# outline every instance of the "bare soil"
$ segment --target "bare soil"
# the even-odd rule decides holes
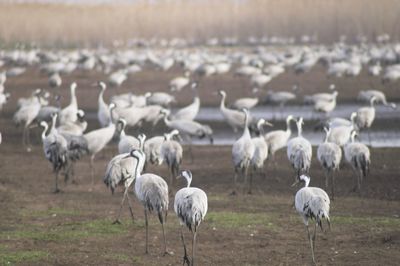
[[[167,222],[167,236],[168,248],[175,254],[162,256],[162,238],[161,227],[155,215],[150,216],[150,254],[144,255],[145,233],[143,207],[134,199],[135,223],[131,222],[128,210],[124,208],[122,225],[111,225],[117,213],[122,194],[120,189],[113,196],[101,181],[106,165],[116,152],[116,144],[110,144],[105,151],[96,158],[96,184],[91,188],[88,157],[77,163],[76,169],[78,184],[68,183],[62,186],[62,193],[52,194],[54,179],[50,165],[44,157],[38,129],[33,130],[32,138],[34,142],[33,152],[27,153],[21,146],[21,128],[15,128],[11,119],[16,100],[23,95],[29,95],[34,88],[47,86],[47,78],[40,75],[37,69],[29,69],[26,75],[10,79],[7,83],[7,88],[12,94],[12,99],[0,117],[0,130],[3,135],[3,142],[0,146],[0,264],[35,265],[181,265],[183,252],[179,234],[179,223],[173,211],[173,197],[170,198],[170,210]],[[296,189],[290,186],[294,180],[294,174],[287,160],[285,149],[276,154],[276,165],[268,161],[265,170],[265,177],[255,176],[253,194],[240,193],[231,197],[233,172],[230,147],[218,146],[197,146],[193,148],[195,160],[192,164],[186,154],[181,169],[191,169],[194,176],[193,185],[206,191],[209,198],[209,211],[199,231],[197,250],[197,265],[311,265],[310,251],[305,228],[293,206]],[[323,233],[318,229],[316,248],[317,265],[397,265],[400,260],[400,178],[399,149],[371,149],[372,164],[370,174],[363,184],[361,195],[350,192],[355,178],[351,170],[345,163],[337,174],[337,197],[331,204],[332,229]],[[245,96],[244,89],[248,87],[247,80],[229,75],[213,77],[201,82],[201,97],[205,105],[215,105],[219,101],[212,93],[218,89],[226,89],[232,97]],[[107,97],[116,92],[127,91],[130,87],[135,92],[142,93],[147,90],[165,90],[167,81],[178,74],[179,70],[165,73],[149,70],[130,78],[124,87],[107,91]],[[297,78],[303,86],[305,94],[327,87],[329,83],[321,69],[317,68],[312,73],[301,76],[286,74],[271,83],[268,87],[288,89]],[[88,85],[105,76],[92,73],[80,73],[66,78],[65,84],[77,79],[79,104],[85,110],[95,110],[97,105],[97,90]],[[339,100],[351,101],[360,89],[364,89],[369,83],[369,78],[365,76],[359,79],[333,80],[339,84],[346,84],[345,93],[339,93]],[[311,170],[311,186],[325,187],[322,169],[314,157]],[[167,166],[155,167],[151,166],[147,170],[169,179]],[[393,84],[385,88],[389,98],[399,100],[400,95]],[[178,95],[178,101],[183,105],[190,101],[192,93],[185,91]],[[61,90],[64,106],[68,101],[68,91],[64,85]],[[97,128],[97,121],[90,120],[90,128]],[[181,180],[173,190],[183,187],[185,183]],[[185,228],[187,244],[192,236]]]

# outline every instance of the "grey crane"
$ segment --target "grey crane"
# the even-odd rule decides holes
[[[101,127],[105,127],[109,125],[111,121],[110,114],[108,107],[104,100],[104,93],[106,89],[107,88],[105,83],[103,82],[98,82],[97,85],[100,89],[100,92],[98,98],[98,106],[97,117]]]
[[[357,191],[361,192],[361,184],[363,180],[367,175],[369,171],[370,163],[370,152],[368,147],[364,144],[359,142],[355,142],[355,138],[357,134],[356,131],[352,131],[351,136],[351,142],[347,143],[344,147],[344,153],[346,161],[350,164],[353,170],[356,175],[356,181],[354,186],[353,191]]]
[[[183,170],[180,176],[185,178],[187,182],[187,187],[180,189],[175,195],[174,206],[174,210],[179,219],[181,227],[180,229],[182,243],[184,248],[183,264],[194,265],[195,258],[195,254],[196,240],[198,228],[205,217],[208,209],[208,201],[206,193],[202,190],[198,188],[194,187],[190,187],[192,180],[192,175],[191,171]],[[184,236],[182,230],[184,224],[192,233],[192,259],[191,264],[187,255],[187,251],[185,243]]]
[[[112,194],[114,194],[115,189],[118,185],[123,184],[125,188],[123,196],[119,210],[118,215],[116,219],[113,223],[120,223],[119,218],[126,198],[128,198],[128,203],[131,216],[134,221],[134,217],[132,207],[128,192],[135,179],[140,175],[143,170],[144,165],[137,158],[137,149],[133,149],[128,153],[120,154],[112,158],[107,167],[103,180],[107,187],[111,190]]]
[[[30,126],[35,119],[39,112],[41,107],[40,98],[40,96],[41,90],[36,90],[34,94],[36,101],[27,102],[26,104],[21,105],[21,106],[14,115],[13,118],[14,123],[18,126],[18,125],[23,124],[24,129],[23,127],[22,143],[24,147],[26,147],[28,152],[32,151],[31,150],[30,143]]]
[[[269,158],[271,158],[274,163],[274,158],[276,151],[283,148],[287,146],[288,141],[292,133],[291,131],[290,122],[295,120],[292,115],[288,115],[286,119],[286,130],[277,130],[271,131],[264,135],[264,138],[268,146]]]
[[[179,172],[179,168],[182,161],[183,153],[183,149],[179,142],[176,141],[172,139],[176,132],[172,130],[172,132],[168,134],[168,133],[164,134],[164,141],[161,146],[161,157],[163,162],[166,162],[170,171],[170,184],[174,189],[174,184],[175,178],[178,174]]]
[[[66,169],[68,164],[67,147],[67,142],[64,137],[63,137],[55,131],[53,129],[46,137],[46,133],[48,129],[48,124],[44,121],[40,122],[40,124],[44,129],[41,136],[43,144],[44,153],[47,160],[51,163],[53,167],[53,171],[55,174],[55,188],[54,193],[60,192],[58,185],[58,179],[59,173],[62,169]]]
[[[319,145],[317,151],[317,157],[322,167],[323,167],[326,180],[325,181],[325,189],[328,189],[329,185],[329,181],[331,183],[330,188],[331,186],[331,195],[333,201],[334,199],[334,190],[335,182],[334,171],[338,171],[342,156],[342,151],[340,147],[336,144],[332,142],[328,142],[328,140],[331,130],[330,128],[324,128],[326,135],[324,142]]]
[[[374,96],[370,98],[370,106],[362,107],[357,110],[357,115],[355,121],[356,124],[359,130],[366,129],[367,129],[369,143],[371,143],[370,132],[370,128],[375,118],[375,109],[374,104],[376,100],[376,96]]]
[[[319,188],[315,187],[309,187],[310,177],[305,175],[301,175],[298,180],[305,182],[305,186],[299,190],[296,194],[295,199],[295,208],[302,218],[306,228],[311,249],[312,259],[313,263],[316,264],[314,255],[316,238],[317,229],[317,225],[322,229],[322,220],[326,219],[330,229],[330,219],[329,215],[330,205],[330,200],[328,194],[323,190]],[[309,219],[315,220],[314,232],[311,236],[309,228]]]
[[[247,109],[242,109],[245,117],[245,125],[243,133],[241,137],[237,140],[235,142],[232,147],[232,159],[235,171],[234,178],[234,189],[232,195],[236,195],[236,184],[238,175],[243,176],[244,180],[245,187],[247,182],[247,176],[249,167],[254,154],[255,148],[253,143],[251,139],[250,133],[248,128],[249,116]]]
[[[155,211],[157,214],[162,227],[164,244],[164,255],[168,254],[167,249],[166,239],[164,225],[166,218],[168,210],[169,199],[168,194],[168,186],[162,177],[150,173],[137,176],[135,184],[135,193],[138,200],[140,201],[144,208],[146,231],[146,247],[145,252],[148,253],[148,212]],[[145,155],[142,151],[136,150],[133,156],[138,160],[140,165],[144,165],[145,161]]]
[[[289,140],[287,146],[287,156],[292,166],[295,170],[296,174],[296,179],[298,179],[302,173],[308,173],[310,168],[312,155],[312,147],[310,142],[302,136],[302,132],[303,118],[301,117],[296,121],[298,132],[298,136]]]
[[[395,103],[387,102],[386,96],[382,91],[376,90],[362,90],[364,91],[360,91],[357,97],[357,100],[363,101],[370,102],[371,98],[374,97],[376,98],[376,102],[380,102],[381,103],[385,106],[390,107],[394,109],[398,108],[397,107]]]
[[[245,126],[245,117],[244,113],[238,110],[231,109],[227,108],[225,103],[226,97],[226,92],[221,90],[219,93],[221,96],[220,110],[225,119],[235,132],[237,132],[239,128],[244,128]],[[249,118],[250,122],[251,118]]]
[[[263,135],[263,125],[266,125],[273,126],[272,124],[267,121],[263,119],[259,119],[257,123],[257,127],[259,132],[259,136],[252,138],[251,140],[254,146],[254,152],[252,157],[250,163],[252,170],[250,174],[249,187],[248,193],[251,194],[252,192],[252,183],[253,175],[257,174],[257,172],[262,172],[262,171],[264,167],[264,163],[268,156],[268,145],[265,140]]]
[[[76,94],[76,89],[77,85],[74,81],[70,86],[70,104],[61,110],[59,120],[60,124],[63,124],[69,121],[75,122],[77,119],[76,114],[78,111],[78,106]]]
[[[125,130],[126,125],[126,121],[122,118],[118,120],[120,121],[119,125],[121,125],[120,134],[120,139],[118,143],[118,150],[119,154],[128,153],[133,149],[142,149],[143,151],[143,147],[141,147],[141,143],[144,143],[145,138],[145,134],[140,134],[138,138],[134,137],[135,136],[126,135]]]
[[[200,99],[198,95],[197,88],[198,84],[194,81],[191,86],[195,93],[195,96],[192,103],[187,106],[180,109],[172,116],[173,121],[174,120],[194,120],[196,117],[199,111],[200,107]]]
[[[91,172],[92,186],[94,183],[94,161],[96,154],[104,148],[112,139],[115,134],[116,130],[116,127],[113,120],[111,120],[111,122],[107,127],[94,130],[84,134],[84,138],[87,140],[89,153],[91,155],[90,160],[90,168]],[[109,107],[110,114],[112,114],[112,110],[115,108],[115,104],[111,103]]]
[[[144,144],[144,149],[146,156],[146,161],[151,163],[160,165],[163,161],[163,159],[161,155],[161,148],[165,138],[164,134],[163,136],[157,136],[147,139],[145,143]],[[179,135],[179,131],[177,130],[173,130],[168,134],[172,137],[169,138],[171,139],[175,136]]]
[[[77,120],[73,122],[72,121],[68,121],[57,128],[58,132],[61,133],[71,134],[72,135],[79,136],[83,134],[87,127],[87,121],[85,121],[85,113],[83,110],[79,109],[76,115],[77,115]]]

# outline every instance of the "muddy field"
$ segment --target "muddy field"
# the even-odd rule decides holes
[[[169,249],[174,255],[162,256],[162,232],[156,216],[150,217],[150,255],[144,255],[145,241],[144,214],[141,205],[135,200],[134,209],[136,220],[132,224],[127,208],[123,213],[123,222],[120,226],[111,224],[116,215],[122,195],[121,189],[112,196],[101,180],[107,163],[116,153],[116,146],[113,142],[96,160],[96,181],[93,189],[90,184],[89,161],[87,157],[77,164],[76,170],[78,183],[62,185],[62,193],[56,194],[51,193],[54,179],[49,162],[44,158],[38,130],[34,130],[32,136],[34,147],[31,153],[24,152],[21,143],[21,129],[14,128],[11,119],[17,97],[28,96],[35,87],[47,88],[47,78],[40,75],[38,69],[29,69],[25,75],[8,79],[6,89],[12,93],[11,100],[0,117],[0,130],[3,135],[3,142],[0,147],[0,265],[181,265],[183,252],[179,236],[179,223],[174,213],[171,199],[167,225],[167,240]],[[242,194],[231,196],[233,171],[231,160],[231,148],[223,146],[197,146],[193,148],[195,160],[192,164],[186,155],[181,168],[192,170],[194,178],[192,185],[206,190],[209,198],[209,211],[199,231],[197,254],[197,265],[311,265],[311,258],[305,227],[293,206],[296,189],[289,186],[293,183],[293,172],[288,163],[285,149],[277,153],[277,166],[267,162],[264,177],[255,177],[255,188],[252,195]],[[331,203],[332,229],[324,233],[318,232],[316,246],[316,258],[319,265],[397,265],[400,260],[400,210],[399,149],[371,149],[372,167],[360,196],[350,192],[354,179],[351,169],[345,163],[337,175],[337,199]],[[339,101],[352,101],[360,88],[364,89],[370,85],[379,86],[379,79],[369,79],[365,74],[356,79],[326,79],[322,68],[318,68],[310,73],[299,76],[290,73],[276,79],[267,87],[273,89],[289,89],[294,82],[299,82],[303,89],[302,93],[310,93],[326,87],[334,81],[339,88]],[[230,94],[230,99],[251,93],[243,93],[243,88],[249,87],[247,80],[230,74],[201,81],[200,96],[205,106],[216,105],[219,99],[212,94],[217,89],[226,89]],[[165,73],[149,70],[131,77],[122,88],[108,90],[105,97],[131,89],[135,92],[164,90],[169,79],[180,73],[179,69]],[[64,106],[69,100],[67,86],[72,79],[78,82],[78,101],[81,108],[88,111],[96,110],[98,89],[88,86],[93,82],[106,77],[95,73],[79,73],[66,78],[61,90]],[[311,170],[311,186],[323,187],[324,181],[321,167],[314,157]],[[384,90],[390,100],[399,101],[398,84],[390,84]],[[168,178],[168,172],[166,166],[149,167],[148,171]],[[191,101],[191,92],[185,91],[177,97],[180,106]],[[97,128],[97,122],[90,119],[89,128]],[[192,236],[185,229],[187,240]],[[182,180],[175,189],[185,185]]]

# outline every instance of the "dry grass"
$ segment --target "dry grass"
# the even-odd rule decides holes
[[[361,33],[371,37],[384,32],[391,34],[397,40],[400,33],[400,11],[397,0],[279,0],[244,0],[240,1],[226,0],[213,1],[209,0],[200,0],[186,1],[172,0],[153,3],[139,1],[133,4],[108,5],[16,4],[0,3],[0,40],[4,43],[12,43],[18,41],[28,42],[33,41],[50,45],[84,45],[97,44],[101,42],[106,44],[115,39],[127,39],[141,37],[149,38],[156,37],[193,37],[197,39],[203,39],[214,36],[235,36],[242,38],[252,35],[257,36],[276,34],[282,36],[299,36],[303,34],[318,34],[320,41],[328,41],[337,40],[338,36],[342,34],[353,36]]]

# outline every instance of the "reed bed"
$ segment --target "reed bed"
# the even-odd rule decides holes
[[[400,7],[398,0],[249,0],[195,0],[189,1],[171,0],[169,1],[137,1],[133,3],[117,4],[78,4],[11,3],[6,1],[0,1],[0,40],[3,45],[18,42],[33,42],[55,46],[110,44],[114,40],[127,40],[133,38],[169,38],[178,37],[202,40],[212,37],[232,36],[242,39],[252,36],[276,35],[298,37],[304,34],[316,34],[320,42],[330,42],[336,40],[343,34],[352,38],[361,33],[370,38],[382,33],[388,33],[395,39],[399,39]]]

